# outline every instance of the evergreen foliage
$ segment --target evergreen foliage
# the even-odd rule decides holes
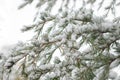
[[[31,4],[35,1],[37,2],[36,6],[35,6],[38,11],[36,14],[33,24],[29,26],[24,26],[22,30],[23,32],[25,31],[34,30],[35,34],[31,40],[27,43],[20,43],[12,50],[11,54],[8,58],[3,61],[0,62],[3,63],[2,74],[1,76],[2,80],[10,80],[13,76],[17,77],[12,80],[120,80],[119,76],[116,79],[116,73],[112,71],[112,70],[120,65],[120,17],[116,15],[116,8],[118,8],[120,4],[120,0],[37,0],[39,1],[33,0],[24,0],[24,3],[18,8],[20,9],[26,6]],[[94,11],[101,11],[99,10],[104,10],[104,12],[102,12],[96,15]],[[107,19],[111,16],[108,15],[113,15],[115,16],[111,19]],[[95,9],[97,6],[97,10]]]

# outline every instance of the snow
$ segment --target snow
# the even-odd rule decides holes
[[[79,68],[76,68],[72,70],[72,78],[75,79],[77,78],[76,74],[77,76],[79,74],[80,76],[79,71],[80,71]]]
[[[120,59],[117,59],[113,61],[110,65],[110,69],[117,67],[120,63]]]
[[[115,77],[116,79],[118,74],[114,71],[110,71],[109,75],[110,79],[115,79],[116,80]]]
[[[77,34],[73,33],[72,32],[71,39],[71,40],[75,41],[76,39]]]
[[[70,49],[73,45],[73,42],[71,41],[67,41],[68,46]]]
[[[34,71],[35,68],[34,65],[28,65],[30,66],[26,68],[26,72],[29,73],[33,71]]]
[[[54,67],[54,65],[49,63],[50,64],[40,65],[39,69],[40,68],[41,70],[45,70],[50,69]]]

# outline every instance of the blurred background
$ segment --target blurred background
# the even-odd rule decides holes
[[[23,3],[23,0],[0,0],[0,52],[7,51],[3,49],[9,49],[9,47],[15,44],[20,41],[26,42],[24,41],[30,40],[30,37],[31,39],[33,34],[32,30],[31,32],[26,32],[22,33],[21,30],[24,25],[28,25],[32,23],[33,21],[34,15],[35,17],[36,10],[34,6],[33,5],[35,4],[28,5],[24,8],[20,10],[18,10],[18,6]]]

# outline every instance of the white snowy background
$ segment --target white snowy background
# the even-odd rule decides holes
[[[0,0],[0,50],[2,50],[6,47],[10,47],[9,46],[14,44],[18,42],[19,41],[25,41],[30,39],[31,37],[32,39],[32,34],[33,36],[32,32],[27,32],[23,33],[19,30],[23,27],[23,25],[31,24],[35,15],[36,10],[35,9],[35,8],[31,6],[33,5],[29,5],[24,8],[25,9],[18,10],[18,5],[19,7],[21,3],[22,4],[23,1],[21,0]]]

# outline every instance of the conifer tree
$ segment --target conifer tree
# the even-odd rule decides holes
[[[35,35],[33,37],[30,41],[26,43],[22,43],[16,46],[11,53],[11,54],[4,62],[3,76],[2,78],[7,75],[7,78],[3,79],[4,80],[11,80],[12,75],[13,76],[18,75],[19,77],[13,79],[20,80],[120,80],[119,76],[116,78],[117,73],[113,72],[113,68],[114,69],[119,66],[120,62],[120,19],[119,15],[115,15],[117,14],[117,8],[119,8],[120,2],[119,0],[37,0],[39,1],[33,0],[24,0],[24,3],[18,8],[20,9],[35,2],[36,2],[36,9],[38,10],[34,19],[34,20],[33,24],[28,26],[24,26],[22,30],[23,32],[26,31],[33,30],[35,31]],[[99,12],[99,15],[94,13]],[[112,16],[113,16],[112,19],[108,19]]]

